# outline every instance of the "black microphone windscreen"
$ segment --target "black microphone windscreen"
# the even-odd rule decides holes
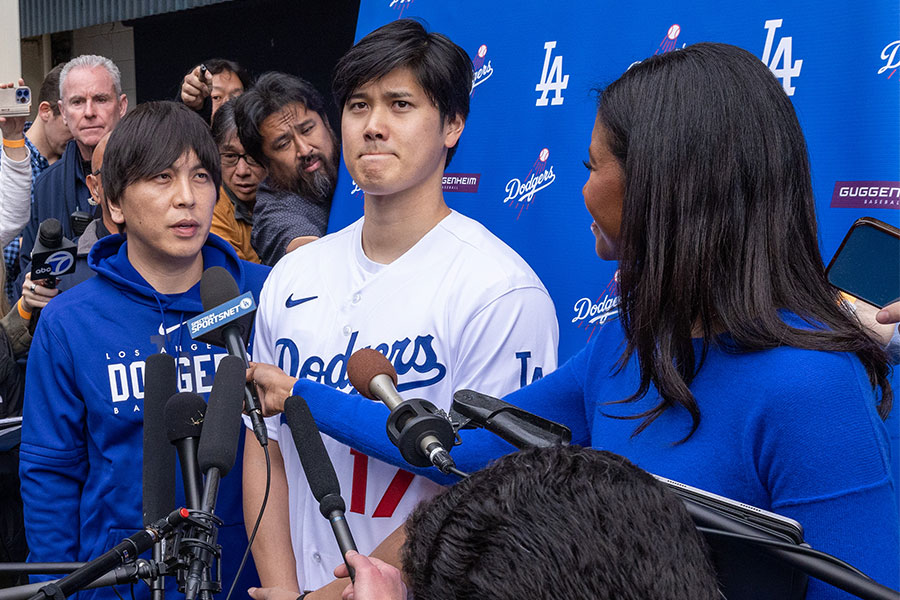
[[[328,495],[340,496],[340,486],[331,460],[325,448],[319,431],[315,423],[308,406],[303,398],[295,395],[286,400],[284,406],[284,413],[302,464],[310,489],[318,502]]]
[[[200,283],[200,293],[204,311],[209,311],[235,298],[241,294],[238,285],[230,273],[222,267],[215,266],[207,269],[203,272]]]
[[[217,468],[223,478],[233,466],[236,458],[242,423],[241,417],[246,377],[243,359],[235,356],[226,356],[221,361],[216,372],[204,421],[203,429],[198,446],[198,460],[201,471],[205,473],[212,468]]]
[[[202,432],[204,416],[208,405],[199,394],[192,392],[179,392],[170,397],[165,406],[165,415],[166,431],[168,439],[171,443],[190,437],[200,438]]]
[[[202,274],[200,284],[200,294],[204,311],[209,311],[232,301],[242,294],[233,276],[223,267],[215,266],[207,269]],[[229,326],[237,326],[245,346],[249,341],[249,337],[253,322],[253,313],[248,313],[228,323]],[[222,328],[217,328],[200,337],[201,341],[222,347],[226,347],[224,340]]]
[[[150,525],[173,510],[175,503],[175,448],[169,442],[166,431],[165,407],[168,399],[177,392],[176,362],[172,356],[165,354],[153,354],[146,359],[144,373],[143,426],[143,448],[142,483],[143,517],[144,525]]]
[[[47,218],[39,225],[38,238],[41,244],[48,248],[56,248],[60,246],[63,235],[62,229],[60,221],[54,218]]]

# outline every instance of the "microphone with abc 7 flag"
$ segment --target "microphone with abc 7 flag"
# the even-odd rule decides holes
[[[189,333],[193,339],[225,348],[231,356],[239,357],[243,362],[245,369],[249,366],[246,350],[256,306],[251,293],[247,292],[242,295],[232,275],[224,268],[216,266],[205,270],[201,278],[200,287],[201,298],[205,312],[188,322]],[[246,411],[250,419],[254,433],[261,446],[266,446],[268,442],[268,433],[265,426],[256,392],[250,384],[244,384],[244,401]]]
[[[44,279],[44,287],[55,288],[60,276],[74,272],[76,267],[77,246],[62,235],[62,226],[56,218],[48,218],[40,224],[37,237],[32,252],[31,279],[34,283]],[[33,334],[40,313],[40,308],[33,310],[29,328]]]

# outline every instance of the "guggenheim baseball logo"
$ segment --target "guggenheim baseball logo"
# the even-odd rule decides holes
[[[890,181],[836,181],[830,207],[849,208],[875,208],[900,209],[900,182]]]
[[[548,164],[549,154],[549,148],[543,148],[529,171],[523,179],[515,178],[510,179],[505,187],[506,195],[502,202],[518,209],[517,221],[523,210],[526,210],[534,200],[536,194],[553,184],[556,178],[552,165]]]
[[[481,173],[445,173],[442,177],[442,191],[446,193],[477,193],[479,186]],[[362,196],[363,190],[353,180],[350,192],[351,196]]]

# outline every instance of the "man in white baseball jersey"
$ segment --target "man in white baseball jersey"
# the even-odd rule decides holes
[[[260,300],[254,344],[254,361],[279,366],[285,373],[270,368],[255,379],[260,386],[283,385],[285,398],[297,377],[311,379],[342,390],[352,391],[346,372],[347,359],[355,350],[369,346],[383,353],[397,369],[401,395],[426,399],[447,411],[455,390],[469,388],[500,397],[556,368],[558,329],[551,297],[530,267],[512,250],[480,224],[448,208],[442,196],[442,176],[466,123],[472,79],[472,64],[465,51],[441,34],[428,33],[415,21],[399,19],[362,38],[337,64],[333,86],[335,98],[342,110],[343,155],[348,170],[365,194],[363,218],[346,228],[300,248],[280,261],[269,277]],[[251,592],[258,600],[269,597],[274,588],[312,591],[333,580],[332,569],[343,560],[329,525],[308,488],[289,430],[279,415],[268,419],[273,478],[271,497],[252,551],[264,588]],[[379,461],[323,435],[347,502],[347,519],[360,552],[368,553],[403,522],[416,503],[440,490],[435,483]],[[259,444],[246,443],[244,463],[245,517],[253,522],[263,497],[266,463]]]

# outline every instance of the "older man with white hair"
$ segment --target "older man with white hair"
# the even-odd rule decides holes
[[[60,160],[47,169],[35,183],[31,218],[23,233],[21,253],[23,265],[28,262],[41,222],[51,217],[59,220],[65,237],[70,238],[79,235],[93,218],[94,208],[90,200],[91,195],[85,179],[90,172],[90,161],[94,149],[101,139],[114,128],[127,109],[127,97],[122,93],[120,71],[109,58],[95,55],[81,55],[66,63],[60,74],[60,96],[59,105],[64,121],[74,137],[68,144]]]

